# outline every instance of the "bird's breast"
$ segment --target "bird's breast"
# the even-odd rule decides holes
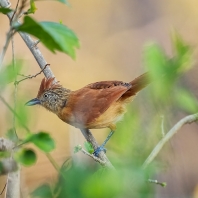
[[[91,130],[91,128],[95,129],[100,128],[107,128],[105,127],[111,128],[111,126],[116,124],[118,121],[122,120],[123,116],[126,111],[126,104],[125,104],[118,102],[114,102],[106,111],[93,121],[90,123],[88,123],[88,126]]]

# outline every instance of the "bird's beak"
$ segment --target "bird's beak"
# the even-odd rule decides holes
[[[28,106],[32,106],[37,104],[41,104],[40,100],[37,98],[35,98],[29,101],[24,105]]]

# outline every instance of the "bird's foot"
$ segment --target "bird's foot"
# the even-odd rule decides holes
[[[97,147],[98,148],[94,151],[93,155],[97,157],[99,157],[99,153],[103,151],[105,154],[106,152],[106,150],[102,144],[101,146]]]
[[[105,146],[108,141],[113,134],[115,132],[113,131],[112,130],[106,139],[101,146],[97,147],[98,148],[94,151],[93,155],[97,157],[99,157],[99,154],[102,150],[105,154],[106,152]]]

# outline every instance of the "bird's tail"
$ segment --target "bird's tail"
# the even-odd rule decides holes
[[[145,73],[136,78],[132,81],[129,83],[132,85],[130,89],[122,95],[121,100],[124,100],[131,97],[131,96],[135,96],[138,92],[151,83],[150,76],[149,78],[149,73],[147,73],[149,72]]]

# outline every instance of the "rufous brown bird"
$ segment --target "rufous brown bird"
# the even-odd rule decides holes
[[[29,106],[38,104],[44,107],[48,110],[54,113],[63,121],[75,127],[82,129],[91,129],[110,128],[111,132],[101,147],[98,147],[94,153],[96,156],[101,150],[105,150],[104,147],[106,143],[112,135],[116,128],[116,123],[121,120],[123,116],[126,111],[126,105],[133,100],[134,96],[142,89],[150,83],[149,77],[148,73],[146,73],[127,83],[120,81],[106,81],[96,82],[88,85],[76,91],[72,91],[64,87],[57,82],[54,82],[54,78],[48,78],[50,79],[43,78],[38,93],[37,97],[33,99],[25,104]]]

